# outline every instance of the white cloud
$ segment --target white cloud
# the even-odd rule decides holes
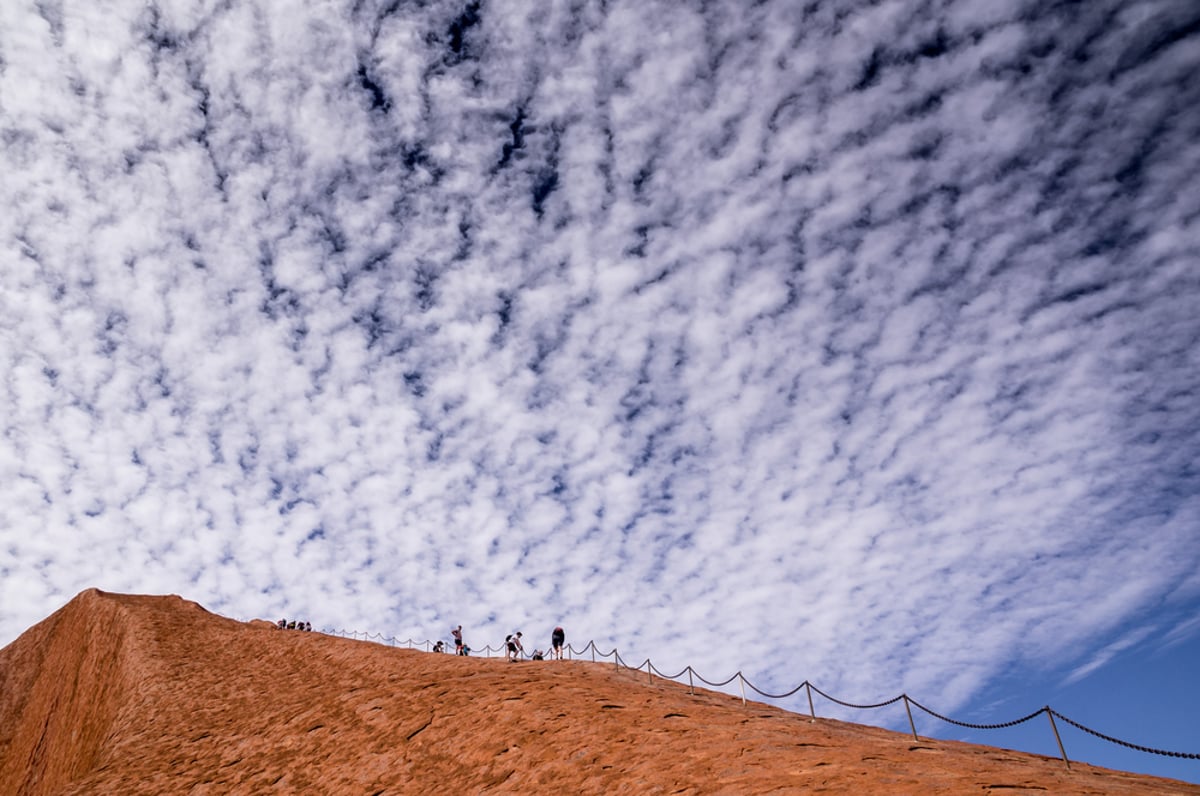
[[[10,639],[83,587],[180,593],[233,616],[303,616],[318,624],[424,638],[462,622],[477,649],[519,625],[533,638],[561,622],[571,638],[722,679],[737,668],[788,688],[806,677],[849,700],[907,691],[950,711],[1011,664],[1085,672],[1116,654],[1100,638],[1144,639],[1158,601],[1194,602],[1196,389],[1195,180],[1200,170],[1190,47],[1146,44],[1178,22],[1161,2],[1134,3],[1129,24],[1148,26],[1135,53],[1119,32],[1014,4],[952,2],[940,20],[898,2],[797,16],[795,5],[612,3],[608,10],[524,3],[406,7],[233,3],[216,8],[183,0],[157,10],[0,8],[0,259],[0,476],[0,640]]]

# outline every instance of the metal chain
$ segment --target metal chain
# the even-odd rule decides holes
[[[788,697],[796,693],[806,686],[807,681],[797,686],[792,690],[782,694],[773,694],[762,691],[747,679],[743,678],[744,683],[758,694],[764,697],[774,699],[780,699]]]
[[[1056,717],[1080,730],[1106,741],[1138,751],[1165,756],[1188,759],[1200,759],[1200,754],[1175,752],[1156,749],[1135,744],[1114,738],[1087,727],[1049,708],[1044,708]]]
[[[736,673],[725,681],[717,683],[715,682],[711,682],[705,679],[698,673],[692,670],[697,680],[712,687],[720,687],[726,685],[739,677],[740,672]]]
[[[829,700],[843,706],[856,709],[873,709],[888,706],[897,702],[904,698],[903,694],[890,700],[874,704],[856,704],[842,701],[837,699],[822,691],[818,687],[810,685],[812,690]]]
[[[646,663],[650,664],[651,671],[663,678],[673,680],[680,677],[688,671],[690,667],[686,667],[678,673],[674,675],[665,674],[651,664],[648,659]]]
[[[938,713],[905,694],[886,701],[873,704],[859,704],[843,701],[828,694],[806,681],[790,691],[780,694],[772,694],[761,690],[747,679],[739,671],[724,681],[716,682],[707,680],[689,666],[677,674],[669,675],[659,671],[648,658],[638,668],[626,665],[615,648],[606,654],[595,650],[600,657],[614,656],[616,663],[640,670],[647,665],[650,671],[666,679],[674,680],[689,672],[702,683],[711,687],[722,687],[739,678],[754,691],[765,698],[780,699],[791,696],[807,686],[826,699],[844,707],[855,709],[876,709],[888,706],[904,700],[933,717],[959,727],[978,730],[990,730],[1010,728],[1032,720],[1043,713],[1047,713],[1086,733],[1105,741],[1137,751],[1163,756],[1187,759],[1200,760],[1200,754],[1168,751],[1144,746],[1121,740],[1087,727],[1048,707],[1043,707],[1023,717],[1003,723],[981,724],[960,721]],[[323,632],[358,639],[359,631],[327,630]],[[376,638],[386,641],[381,634],[361,633],[365,639]],[[572,654],[581,654],[587,650],[586,646],[580,651],[569,645]],[[410,639],[403,643],[412,646],[417,643]],[[484,649],[489,652],[494,651],[489,643]],[[595,649],[594,641],[588,644]],[[397,643],[397,639],[391,638],[392,643]]]
[[[909,702],[926,713],[945,722],[958,726],[973,729],[981,729],[986,730],[1007,728],[1019,725],[1032,719],[1046,711],[1044,707],[1026,716],[1009,722],[994,724],[976,724],[959,721],[942,715],[926,707],[911,697],[907,697]]]

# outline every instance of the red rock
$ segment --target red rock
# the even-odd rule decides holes
[[[777,708],[662,680],[609,664],[578,661],[521,662],[425,653],[222,618],[178,597],[130,596],[88,590],[0,651],[0,794],[228,794],[287,793],[364,794],[517,792],[546,787],[569,794],[945,793],[1200,794],[1200,786],[1049,758],[958,742],[921,740],[883,729],[793,714]]]

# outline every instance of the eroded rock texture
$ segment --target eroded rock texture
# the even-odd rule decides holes
[[[776,708],[668,682],[607,664],[578,661],[521,662],[432,654],[224,619],[178,597],[116,595],[89,589],[0,652],[0,794],[362,794],[526,792],[551,787],[570,794],[949,793],[1161,794],[1200,793],[1195,785],[1075,764],[1069,770],[1057,759],[955,742],[921,740],[886,730],[793,714]]]

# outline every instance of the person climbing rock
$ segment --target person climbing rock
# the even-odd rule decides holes
[[[514,634],[510,635],[506,638],[506,643],[507,657],[510,662],[514,662],[520,659],[520,655],[524,653],[521,641],[522,632],[518,631]]]

